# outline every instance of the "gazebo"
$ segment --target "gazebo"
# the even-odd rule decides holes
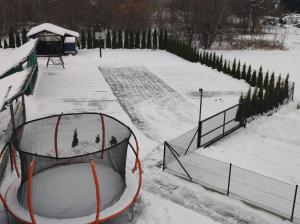
[[[66,29],[49,23],[45,23],[32,28],[28,33],[26,37],[30,38],[38,38],[39,40],[37,47],[37,56],[60,56],[64,54],[77,54],[76,43],[79,37],[79,33],[77,32]]]

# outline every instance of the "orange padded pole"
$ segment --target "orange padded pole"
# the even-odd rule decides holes
[[[7,206],[5,201],[1,193],[0,194],[0,200],[2,203],[5,209],[7,209]]]
[[[33,210],[32,201],[32,179],[33,173],[35,166],[36,162],[34,159],[30,164],[29,170],[28,181],[28,190],[27,188],[28,192],[27,191],[28,195],[28,199],[27,197],[28,203],[28,207],[29,211],[32,224],[36,224],[36,223]]]
[[[57,139],[58,133],[58,129],[61,119],[61,118],[63,114],[64,113],[61,113],[58,118],[56,124],[55,131],[54,140],[55,154],[57,159],[58,157],[58,144]]]
[[[105,125],[104,118],[103,114],[100,114],[101,118],[102,134],[102,141],[101,156],[101,160],[103,157],[105,146],[105,139],[106,135],[105,130]]]
[[[94,179],[96,191],[96,197],[97,203],[96,212],[96,216],[94,224],[100,224],[100,219],[99,221],[100,215],[100,186],[97,174],[96,167],[96,166],[93,160],[90,160],[90,163]]]
[[[12,149],[12,153],[11,151],[12,155],[13,165],[16,171],[18,177],[20,177],[19,171],[17,166],[16,157],[16,151],[14,147]]]
[[[134,173],[136,171],[138,167],[139,153],[139,144],[137,139],[134,133],[132,132],[136,145],[136,151],[137,149],[136,155],[136,159],[135,164],[133,170]]]

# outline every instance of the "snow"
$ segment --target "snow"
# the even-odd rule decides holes
[[[31,29],[27,34],[27,37],[30,37],[43,31],[49,31],[49,32],[57,34],[61,36],[69,35],[77,38],[79,37],[79,33],[74,31],[69,30],[55,25],[53,24],[48,23],[44,23],[32,28]]]
[[[5,105],[6,101],[8,101],[13,97],[21,92],[23,87],[28,76],[30,74],[28,69],[25,70],[21,71],[9,76],[2,79],[0,79],[0,110]]]
[[[74,37],[66,37],[64,43],[75,43],[76,42],[76,38]]]
[[[0,59],[1,63],[0,70],[0,78],[11,69],[17,66],[26,59],[29,54],[33,51],[36,45],[37,41],[37,39],[32,39],[20,47],[15,49],[11,50],[7,53],[0,54]]]
[[[185,221],[191,223],[224,223],[228,224],[237,223],[258,223],[262,224],[289,223],[275,216],[260,210],[252,208],[241,202],[205,189],[200,186],[185,181],[161,171],[161,167],[163,151],[163,141],[171,139],[196,126],[198,119],[199,96],[198,89],[204,88],[203,111],[203,118],[210,116],[237,103],[241,92],[247,91],[248,85],[243,81],[239,81],[199,64],[190,63],[164,51],[140,50],[103,50],[103,58],[99,59],[99,51],[95,50],[80,50],[77,56],[63,57],[66,65],[65,70],[60,67],[50,67],[46,69],[46,58],[39,58],[40,73],[34,95],[26,97],[28,120],[52,114],[89,111],[106,113],[115,117],[125,123],[136,133],[141,149],[140,154],[144,171],[143,188],[140,198],[135,209],[135,223],[181,223]],[[247,129],[239,131],[219,142],[217,151],[227,151],[244,142],[239,153],[244,149],[251,150],[247,136],[257,134],[256,138],[250,138],[255,144],[256,153],[260,149],[259,142],[259,134],[266,133],[266,128],[272,128],[271,123],[264,122],[268,119],[274,119],[277,123],[281,118],[265,117],[249,124]],[[295,176],[298,171],[297,165],[289,166],[282,157],[277,166],[282,166],[282,173]],[[262,161],[257,164],[249,161],[249,168],[263,173],[268,165]],[[223,146],[229,140],[249,130],[244,137],[238,137],[223,150]],[[285,109],[298,116],[293,104],[293,109],[284,107],[278,114]],[[287,156],[298,158],[295,149]],[[128,158],[130,165],[134,160],[134,156],[129,153]],[[261,157],[267,158],[270,154],[264,154],[264,150],[260,150]],[[272,152],[276,158],[282,156],[274,150],[266,153]],[[214,148],[207,148],[200,153],[209,153]],[[251,129],[251,124],[262,129],[258,132],[256,127]],[[240,156],[240,161],[244,160],[245,153]],[[261,128],[261,123],[266,124],[265,128]],[[276,176],[277,169],[271,173]],[[217,158],[217,152],[211,155]],[[283,164],[289,167],[283,169]],[[279,125],[277,131],[280,132]],[[275,167],[270,166],[270,170]]]

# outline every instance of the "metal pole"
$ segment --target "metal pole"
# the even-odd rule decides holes
[[[224,113],[223,127],[223,137],[225,134],[225,130],[226,116],[226,110]]]
[[[293,208],[292,207],[292,212],[290,221],[293,222],[295,207],[297,198],[298,186],[299,185],[296,185],[294,197]]]
[[[232,167],[232,163],[230,163],[229,172],[228,183],[227,192],[227,196],[229,196],[230,190],[231,175]]]
[[[201,144],[201,139],[202,129],[201,131],[202,127],[202,121],[201,123],[202,115],[202,103],[203,93],[203,89],[199,89],[200,95],[200,102],[199,115],[198,130],[197,148],[200,148]]]
[[[202,117],[202,103],[203,93],[203,89],[199,89],[200,95],[200,104],[199,117],[199,121],[201,121]]]
[[[100,40],[99,42],[99,46],[100,58],[102,58],[102,50],[101,46],[102,44]]]
[[[22,107],[23,119],[23,123],[27,122],[26,121],[26,110],[25,101],[25,97],[23,93],[22,98]]]
[[[165,169],[165,161],[166,147],[166,142],[164,142],[164,147],[163,160],[163,172]]]

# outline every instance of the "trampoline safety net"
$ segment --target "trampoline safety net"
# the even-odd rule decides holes
[[[92,113],[84,114],[66,114],[48,117],[26,123],[15,130],[18,135],[18,140],[14,144],[19,153],[21,162],[21,184],[17,194],[17,198],[21,206],[28,209],[28,181],[30,165],[34,159],[35,164],[32,181],[32,203],[35,214],[45,217],[62,219],[67,218],[74,218],[94,214],[97,201],[95,195],[95,185],[89,161],[93,160],[96,166],[97,176],[100,184],[101,206],[100,212],[108,207],[112,206],[122,195],[126,186],[126,160],[129,141],[132,134],[131,130],[125,125],[113,118],[106,115]]]

